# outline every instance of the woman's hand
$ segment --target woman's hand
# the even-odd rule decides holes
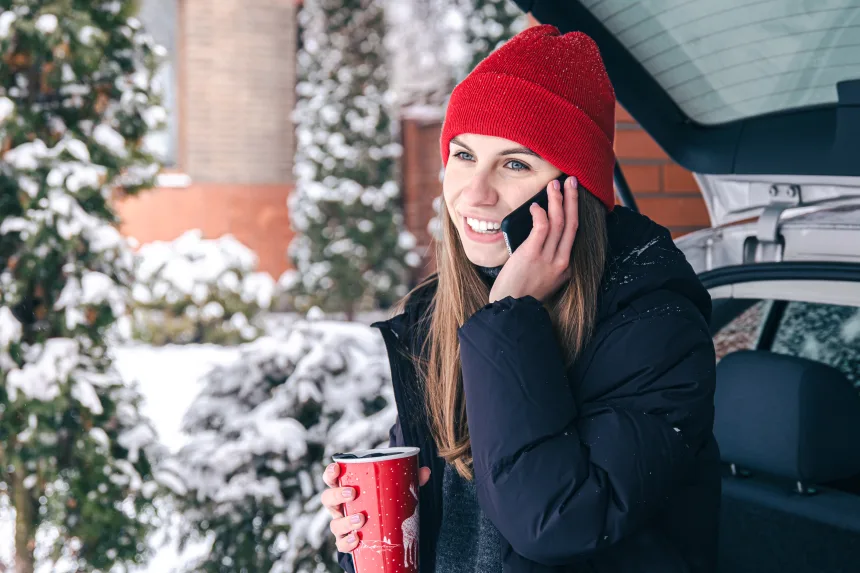
[[[530,209],[533,219],[533,228],[527,238],[514,252],[504,265],[493,284],[489,297],[491,303],[509,296],[518,298],[529,295],[542,302],[570,279],[570,255],[578,226],[578,194],[576,177],[567,177],[563,191],[557,188],[558,182],[554,179],[548,186],[548,215],[538,204],[531,204]],[[564,197],[562,206],[562,192]]]
[[[356,495],[354,488],[337,486],[337,481],[339,474],[339,464],[333,463],[328,466],[323,475],[324,483],[330,487],[321,494],[322,503],[328,510],[333,518],[330,524],[330,530],[335,535],[337,550],[343,553],[352,552],[359,544],[358,536],[354,533],[364,525],[366,518],[363,514],[357,514],[347,517],[343,514],[341,505],[346,502],[351,501]],[[419,472],[419,486],[423,486],[428,482],[431,470],[427,467],[420,467]]]

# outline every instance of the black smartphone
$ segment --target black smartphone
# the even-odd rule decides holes
[[[526,240],[533,227],[533,219],[529,210],[531,203],[538,203],[548,214],[548,195],[546,185],[534,196],[513,211],[503,219],[500,225],[500,229],[503,235],[510,255]],[[563,175],[558,178],[562,191],[564,188],[564,183],[568,176]]]

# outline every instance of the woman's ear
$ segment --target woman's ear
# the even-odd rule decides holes
[[[445,167],[444,166],[440,168],[439,177],[440,184],[442,182],[444,182],[445,171]]]

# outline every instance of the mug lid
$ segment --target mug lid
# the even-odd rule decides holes
[[[392,447],[390,448],[382,448],[363,450],[334,454],[332,458],[335,462],[346,463],[356,463],[385,461],[413,456],[419,453],[420,449],[416,447]]]

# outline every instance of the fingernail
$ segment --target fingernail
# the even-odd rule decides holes
[[[353,491],[350,489],[346,489],[342,490],[342,496],[346,498],[351,498],[353,495]]]
[[[554,190],[559,190],[560,188],[560,184],[558,180],[557,179],[552,182],[552,186]]]
[[[361,518],[359,514],[357,514],[350,517],[350,522],[353,523],[359,523]]]
[[[350,544],[351,543],[355,542],[355,536],[354,534],[350,534],[347,538],[347,540]]]
[[[577,184],[577,179],[574,177],[569,177],[568,180],[569,183],[567,184],[573,189],[575,189]]]
[[[334,463],[332,463],[326,468],[326,472],[329,473],[333,473],[336,467]]]

